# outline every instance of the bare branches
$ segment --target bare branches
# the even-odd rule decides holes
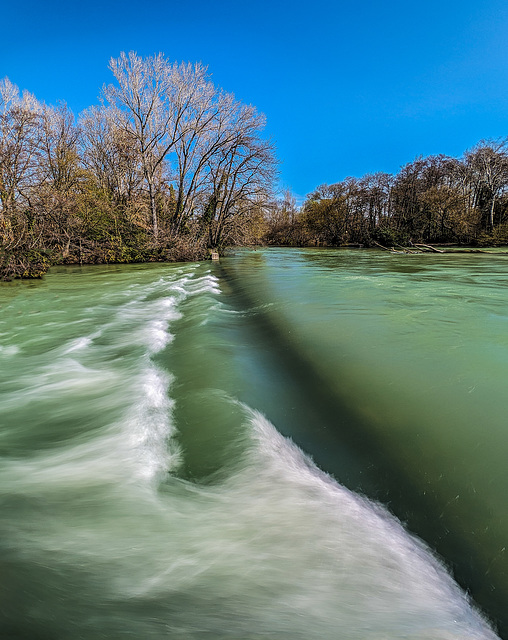
[[[124,131],[138,152],[144,181],[149,195],[153,234],[158,237],[158,225],[157,196],[171,153],[177,153],[180,161],[179,168],[180,184],[184,181],[192,163],[191,150],[197,146],[197,140],[202,136],[214,114],[213,99],[216,91],[208,78],[206,68],[199,64],[194,65],[170,63],[162,54],[143,59],[133,52],[127,55],[123,52],[119,58],[111,60],[110,67],[118,84],[106,87],[103,92],[106,100],[115,108],[112,113],[117,115],[116,127]],[[184,206],[183,197],[179,188],[178,216]]]
[[[127,206],[140,188],[143,178],[139,155],[133,146],[131,137],[126,130],[126,126],[119,126],[123,116],[121,112],[117,112],[115,107],[90,107],[81,116],[81,156],[83,165],[99,189],[108,194],[116,205]]]
[[[15,208],[17,203],[27,200],[29,188],[33,182],[37,167],[37,156],[40,148],[41,130],[41,115],[42,107],[32,95],[26,92],[21,95],[18,88],[7,79],[0,81],[0,199],[1,205],[0,218],[4,220]]]
[[[481,207],[486,203],[488,207],[488,225],[491,231],[494,226],[494,216],[496,201],[503,192],[507,190],[508,178],[508,139],[500,141],[481,141],[471,150],[465,153],[468,180],[473,187],[474,206]]]
[[[164,259],[173,249],[173,255],[202,255],[207,243],[214,246],[247,236],[251,219],[259,220],[260,203],[271,187],[276,165],[271,144],[261,137],[265,119],[254,107],[244,105],[212,83],[207,68],[200,64],[170,62],[162,53],[144,59],[133,52],[109,61],[115,82],[103,88],[101,103],[84,111],[77,122],[65,104],[55,107],[40,104],[31,94],[21,92],[9,79],[0,80],[0,264],[27,264],[29,253],[43,247],[57,261],[105,260]],[[29,252],[22,260],[11,262],[12,252]]]
[[[104,88],[103,94],[110,107],[114,120],[114,128],[121,130],[136,151],[150,206],[153,236],[158,237],[161,194],[169,183],[175,196],[170,213],[170,233],[177,234],[190,221],[207,208],[207,221],[202,227],[213,222],[214,231],[210,236],[210,243],[219,243],[224,220],[229,217],[241,201],[245,202],[259,195],[262,185],[266,188],[273,176],[275,164],[271,144],[262,141],[260,134],[264,126],[264,118],[254,107],[241,104],[232,95],[215,88],[211,82],[206,68],[200,65],[170,63],[162,54],[143,59],[132,52],[111,61],[110,67],[118,84]],[[209,205],[212,200],[214,213],[211,219]]]

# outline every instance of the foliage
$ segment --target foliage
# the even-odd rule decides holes
[[[34,96],[21,92],[7,79],[0,81],[0,277],[38,277],[52,264],[204,259],[210,248],[222,250],[233,243],[259,242],[264,232],[264,207],[270,200],[276,164],[272,143],[261,136],[265,119],[253,106],[243,105],[231,95],[214,86],[205,66],[173,63],[161,54],[144,59],[131,52],[109,62],[116,82],[102,89],[101,104],[85,110],[77,121],[64,103],[56,108],[38,102]]]
[[[367,175],[360,179],[352,178],[330,185],[322,185],[309,195],[300,210],[291,212],[291,222],[285,212],[285,205],[280,201],[274,208],[275,213],[269,218],[265,239],[267,243],[293,245],[296,238],[303,240],[303,244],[335,246],[357,244],[368,246],[379,244],[386,247],[407,246],[416,243],[503,244],[507,242],[508,214],[508,140],[500,141],[482,141],[458,160],[441,155],[418,158],[402,167],[396,175],[380,173]]]

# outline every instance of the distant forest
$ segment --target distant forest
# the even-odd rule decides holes
[[[417,243],[445,243],[475,245],[491,245],[508,244],[508,140],[498,141],[482,141],[458,159],[442,155],[418,158],[402,167],[396,175],[381,173],[370,174],[360,178],[349,178],[335,184],[320,186],[309,195],[301,208],[297,208],[294,198],[288,193],[273,211],[265,238],[267,244],[282,245],[314,245],[337,246],[352,244],[368,246],[406,246]]]
[[[352,245],[394,247],[423,243],[445,243],[477,245],[508,244],[508,141],[482,141],[458,159],[441,155],[415,159],[396,174],[377,173],[317,187],[299,208],[290,192],[279,198],[276,193],[277,162],[273,144],[263,136],[265,118],[253,106],[245,105],[212,83],[206,68],[199,64],[172,63],[161,54],[144,59],[131,52],[109,62],[115,82],[103,88],[99,105],[88,108],[76,118],[66,105],[48,106],[6,79],[0,81],[0,278],[39,277],[53,264],[201,260],[230,246],[261,244],[288,246],[337,246]]]

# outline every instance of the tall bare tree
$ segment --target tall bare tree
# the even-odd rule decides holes
[[[42,108],[34,96],[26,92],[21,94],[18,88],[6,78],[0,81],[0,196],[1,208],[0,213],[1,219],[4,223],[19,201],[27,202],[29,195],[29,191],[35,182],[41,138],[41,118]]]
[[[126,116],[118,119],[117,126],[123,129],[131,139],[138,152],[143,175],[148,191],[153,233],[156,238],[158,234],[158,221],[156,197],[158,183],[164,173],[164,165],[170,153],[174,152],[176,143],[186,134],[193,120],[191,113],[196,94],[201,92],[202,85],[206,83],[206,69],[200,64],[192,65],[171,63],[161,54],[143,59],[133,52],[128,54],[122,53],[118,59],[112,59],[109,65],[118,83],[104,88],[104,98]]]
[[[173,223],[173,231],[177,232],[180,228],[183,218],[192,214],[198,194],[210,187],[210,169],[215,159],[237,139],[239,120],[238,115],[242,113],[243,106],[232,95],[215,89],[211,83],[207,83],[197,95],[192,107],[191,116],[183,125],[183,131],[175,148],[177,159],[176,177],[177,181],[177,198]]]
[[[209,230],[209,243],[211,247],[218,247],[227,240],[228,235],[235,222],[241,220],[263,195],[268,200],[276,170],[276,163],[273,144],[260,136],[265,123],[264,116],[251,106],[240,106],[230,124],[232,131],[228,144],[224,144],[210,159],[208,176],[210,193],[203,219]]]
[[[81,137],[81,155],[83,164],[88,173],[93,179],[97,187],[110,197],[114,205],[126,206],[135,196],[140,187],[143,177],[138,154],[131,144],[132,140],[130,135],[126,132],[128,124],[118,125],[125,116],[113,107],[107,107],[103,106],[91,107],[82,114],[80,119]]]
[[[488,227],[491,232],[494,227],[494,216],[496,204],[499,198],[508,189],[508,139],[500,141],[481,141],[471,150],[465,153],[465,161],[469,171],[469,176],[474,195],[475,206],[487,210]]]

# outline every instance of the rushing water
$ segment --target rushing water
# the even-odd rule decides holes
[[[504,546],[508,527],[506,507],[506,376],[508,364],[507,261],[493,256],[397,256],[366,252],[309,250],[241,251],[220,264],[156,265],[55,269],[41,282],[6,285],[0,289],[0,637],[12,640],[118,639],[122,638],[319,640],[488,639],[497,637],[482,617],[486,614],[503,633],[507,626],[508,588]],[[466,589],[484,611],[479,614]]]

